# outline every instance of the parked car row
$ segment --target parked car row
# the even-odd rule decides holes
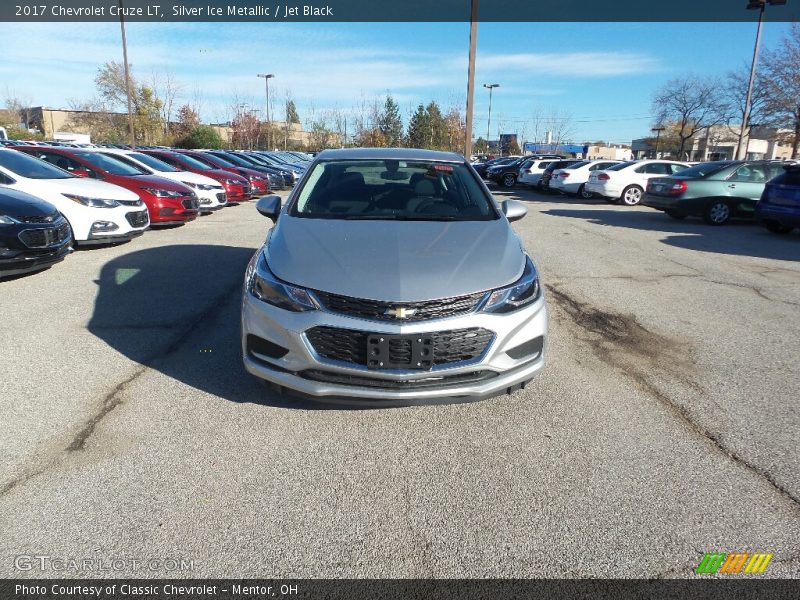
[[[271,161],[280,162],[274,153],[265,153],[262,162],[257,152],[233,151],[194,151],[169,149],[54,146],[39,143],[10,145],[0,148],[0,278],[42,269],[62,260],[74,246],[111,244],[128,241],[143,234],[148,227],[181,225],[226,206],[266,195],[272,190],[292,186],[310,161],[294,154],[282,158],[297,163],[281,162],[282,168],[274,168]]]
[[[647,160],[625,161],[600,159],[594,160],[566,159],[559,157],[528,156],[521,159],[509,160],[485,167],[483,177],[510,188],[518,182],[541,190],[576,195],[585,199],[601,197],[610,202],[633,206],[640,204],[657,209],[676,219],[696,216],[713,225],[721,225],[736,217],[755,218],[773,232],[786,233],[800,226],[800,164],[778,160],[718,161],[695,163],[666,160]],[[516,166],[518,170],[515,177],[510,173]]]

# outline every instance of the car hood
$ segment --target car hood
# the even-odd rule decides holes
[[[188,171],[168,172],[159,171],[155,174],[160,177],[183,183],[183,182],[187,182],[195,184],[220,186],[219,182],[213,178]]]
[[[139,188],[149,187],[159,189],[164,189],[169,191],[180,192],[186,195],[192,194],[192,190],[185,185],[158,175],[142,175],[138,176],[126,176],[125,179],[126,184],[130,184]]]
[[[452,222],[390,221],[349,221],[290,217],[284,214],[270,235],[267,248],[267,257],[270,268],[280,279],[300,286],[346,296],[376,300],[409,302],[460,296],[504,286],[515,282],[522,274],[525,262],[524,252],[518,238],[505,220]]]
[[[44,180],[32,180],[39,182],[48,183],[50,187],[59,193],[68,193],[85,196],[104,199],[126,200],[131,201],[139,199],[138,195],[120,186],[100,181],[84,178],[71,178]]]
[[[51,204],[37,197],[21,191],[8,188],[0,188],[0,215],[7,215],[13,217],[45,217],[50,216],[56,213],[56,208]]]

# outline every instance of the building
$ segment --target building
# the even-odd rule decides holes
[[[702,129],[686,142],[684,156],[676,157],[676,139],[660,139],[658,152],[656,152],[656,140],[651,137],[632,140],[631,148],[634,158],[677,158],[690,161],[730,160],[735,159],[739,140],[740,126],[735,124],[706,127]],[[788,130],[754,126],[749,137],[745,136],[743,141],[747,148],[746,159],[752,160],[767,159],[787,160],[791,158],[792,148],[783,139]]]

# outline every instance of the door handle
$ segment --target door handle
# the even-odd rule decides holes
[[[736,189],[736,184],[731,184],[727,186],[729,187],[728,188],[734,189],[735,187]]]

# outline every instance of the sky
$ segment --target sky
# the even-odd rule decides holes
[[[204,122],[228,122],[239,104],[263,111],[265,104],[264,80],[256,77],[256,73],[275,73],[269,84],[276,120],[283,117],[283,99],[291,93],[303,122],[334,107],[351,114],[360,103],[390,94],[398,101],[405,122],[417,104],[437,100],[444,108],[466,104],[469,23],[127,23],[128,55],[135,76],[144,80],[156,73],[171,73],[181,87],[177,103],[198,101]],[[499,83],[493,93],[491,135],[516,132],[524,141],[533,139],[535,115],[561,114],[572,120],[572,140],[623,143],[648,135],[653,124],[651,94],[669,79],[690,73],[712,77],[736,68],[749,68],[757,26],[753,23],[481,23],[478,30],[474,137],[486,136],[489,97],[483,83]],[[2,23],[3,59],[0,63],[1,94],[31,101],[31,105],[65,109],[95,94],[93,80],[99,66],[110,60],[122,61],[119,23]],[[788,24],[765,23],[761,47],[774,47],[789,30]]]

